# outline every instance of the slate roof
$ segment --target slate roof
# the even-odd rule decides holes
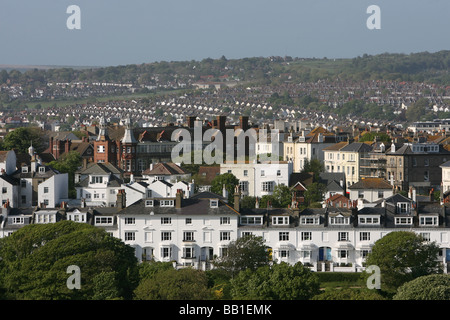
[[[373,147],[368,144],[360,142],[354,142],[347,145],[340,149],[340,151],[357,152],[368,152],[372,151]]]
[[[158,163],[154,164],[152,169],[150,171],[150,168],[146,169],[143,173],[143,175],[170,175],[183,174],[187,174],[183,169],[174,163],[168,162],[164,162],[166,163]]]
[[[322,151],[336,151],[340,150],[344,147],[348,145],[348,142],[344,141],[343,141],[327,147],[322,149],[324,150]]]
[[[365,178],[360,180],[356,183],[348,187],[348,188],[352,190],[359,189],[357,190],[365,189],[363,190],[372,189],[392,189],[392,185],[391,185],[385,180],[381,178]]]
[[[130,214],[134,215],[138,214],[149,215],[152,211],[154,215],[161,214],[192,215],[239,215],[236,211],[222,200],[221,197],[213,193],[207,192],[203,192],[201,193],[189,198],[182,199],[182,203],[181,208],[176,208],[176,206],[170,207],[162,207],[156,204],[152,207],[145,206],[145,200],[158,200],[154,199],[142,199],[127,207],[121,210],[120,213],[125,215]],[[217,208],[210,208],[210,199],[219,199],[219,204]],[[166,198],[163,200],[170,200]]]
[[[104,163],[91,163],[85,168],[83,168],[77,171],[77,173],[86,174],[106,174],[110,173],[117,174],[122,174],[123,172],[121,169],[111,164],[111,163],[106,162]]]

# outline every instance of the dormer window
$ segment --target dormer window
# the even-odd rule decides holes
[[[241,217],[240,221],[242,225],[262,225],[262,217],[258,216],[244,216],[242,217]]]
[[[39,173],[45,173],[45,167],[39,167]]]
[[[379,225],[380,223],[380,217],[378,216],[359,216],[358,224],[363,225]]]
[[[401,203],[397,203],[397,213],[401,214],[405,214],[410,213],[410,203],[406,202],[399,202]]]
[[[332,225],[345,225],[349,224],[350,220],[350,218],[349,217],[337,216],[335,217],[329,217],[329,223]]]
[[[438,220],[439,222],[438,216],[420,216],[419,218],[419,222],[420,226],[438,226]]]
[[[277,217],[272,217],[272,224],[275,225],[288,225],[289,223],[289,216],[279,216]]]
[[[91,178],[91,182],[92,184],[97,183],[103,183],[103,177],[101,176],[94,176]]]
[[[211,199],[210,202],[210,207],[213,208],[218,208],[219,204],[219,201],[216,199]]]
[[[145,203],[145,207],[153,207],[154,205],[154,200],[146,200]]]
[[[412,217],[396,217],[395,220],[395,225],[412,225]]]
[[[305,225],[318,225],[320,221],[320,218],[316,216],[305,216],[300,218],[300,224]]]
[[[28,173],[28,166],[22,166],[22,173]]]
[[[173,207],[174,205],[174,200],[161,200],[160,202],[160,206],[163,207]]]

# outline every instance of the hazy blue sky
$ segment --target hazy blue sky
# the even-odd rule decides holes
[[[136,64],[156,61],[195,60],[225,56],[230,59],[235,58],[276,55],[298,57],[352,58],[365,53],[374,54],[386,52],[405,53],[426,51],[433,52],[450,49],[450,0],[235,0],[47,0],[0,0],[0,64],[98,66]],[[65,11],[69,5],[78,5],[81,10],[81,30],[69,30],[65,24],[69,16]],[[365,12],[370,5],[378,5],[381,10],[381,30],[369,30],[365,24],[370,15]]]

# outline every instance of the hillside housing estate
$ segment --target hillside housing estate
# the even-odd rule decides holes
[[[317,271],[362,271],[365,267],[365,259],[375,242],[390,232],[402,230],[415,231],[426,241],[436,242],[441,249],[438,258],[447,273],[450,256],[450,213],[448,203],[450,192],[450,156],[447,134],[391,133],[391,141],[364,140],[365,131],[332,131],[319,127],[303,126],[300,130],[283,132],[277,142],[282,153],[278,161],[235,161],[209,167],[201,167],[197,179],[204,178],[197,186],[193,175],[169,160],[170,150],[178,142],[166,133],[169,128],[134,129],[129,121],[119,131],[108,128],[106,123],[101,121],[98,133],[79,143],[87,144],[81,149],[86,160],[75,174],[75,198],[68,198],[68,176],[46,165],[42,159],[54,154],[60,142],[53,140],[50,148],[43,154],[36,154],[31,146],[26,156],[18,155],[12,150],[0,154],[0,181],[1,195],[0,237],[5,237],[27,224],[52,223],[66,219],[103,228],[111,235],[132,246],[139,261],[171,261],[178,267],[190,266],[204,270],[215,267],[212,263],[213,257],[226,255],[229,244],[239,238],[250,234],[264,238],[273,262],[302,263]],[[214,176],[230,172],[240,180],[231,203],[226,190],[220,194],[212,193],[209,186]],[[274,207],[269,203],[262,206],[260,202],[263,195],[271,195],[278,184],[288,186],[292,194],[292,202],[285,208]],[[314,182],[322,183],[326,188],[319,206],[305,206],[305,193]],[[249,118],[241,117],[238,125],[228,124],[222,116],[210,122],[200,124],[206,128],[250,128]],[[324,171],[316,178],[303,170],[305,163],[316,159],[324,164]],[[255,208],[244,208],[241,203],[244,196],[256,197]],[[191,119],[186,128],[193,128],[195,119]],[[265,145],[259,145],[260,155]]]

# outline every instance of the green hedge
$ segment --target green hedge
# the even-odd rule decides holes
[[[362,273],[346,272],[316,272],[315,274],[318,276],[320,283],[327,282],[357,282],[361,281],[361,279]]]

